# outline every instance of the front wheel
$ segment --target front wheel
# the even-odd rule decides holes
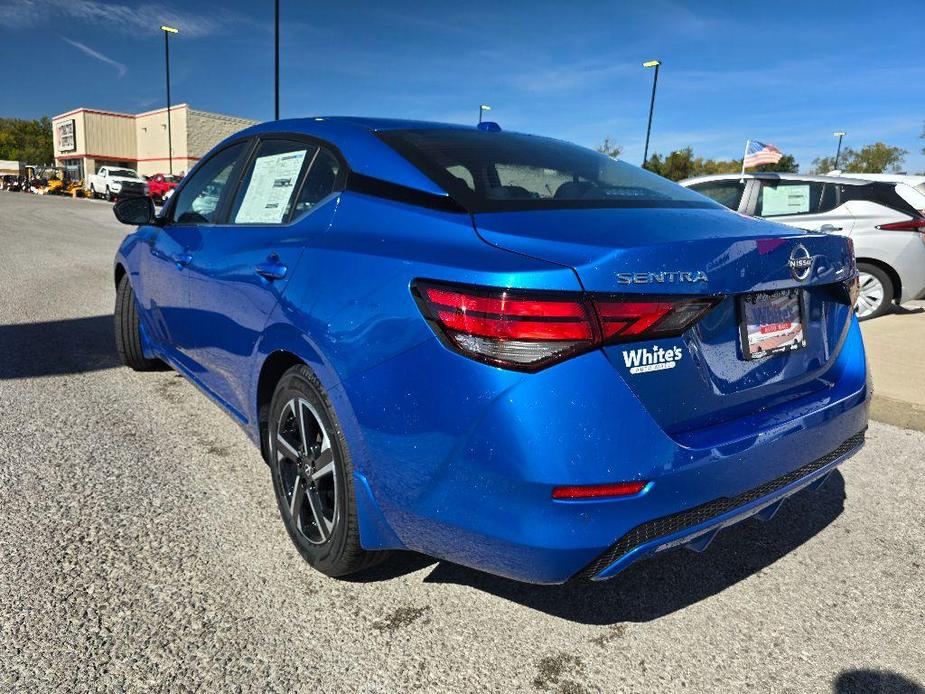
[[[140,331],[141,330],[135,297],[127,273],[119,280],[114,315],[114,325],[115,339],[117,351],[123,363],[136,371],[147,371],[159,368],[161,364],[157,359],[149,359],[144,356]]]
[[[861,262],[858,264],[859,278],[859,293],[856,305],[856,312],[859,320],[868,320],[884,314],[889,311],[892,302],[894,298],[894,288],[891,279],[879,266]]]
[[[111,202],[113,199],[113,197],[110,189],[107,185],[105,193],[105,200]]]
[[[291,539],[304,559],[320,572],[333,577],[346,575],[368,568],[385,557],[384,552],[366,552],[360,545],[352,466],[346,443],[329,402],[313,373],[304,364],[288,369],[277,385],[269,408],[268,435],[269,460],[275,494],[281,516]]]

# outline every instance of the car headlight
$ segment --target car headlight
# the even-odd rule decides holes
[[[122,182],[112,182],[110,185],[110,189],[113,190],[120,190],[122,186]]]

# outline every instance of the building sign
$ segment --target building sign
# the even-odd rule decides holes
[[[75,119],[70,119],[58,123],[56,126],[57,144],[58,151],[63,153],[68,152],[73,152],[76,150]]]

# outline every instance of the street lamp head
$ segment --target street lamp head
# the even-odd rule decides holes
[[[480,110],[485,111],[490,111],[491,109],[491,107],[489,105],[483,104],[481,105],[480,106]]]
[[[642,65],[647,68],[656,67],[660,65],[662,61],[656,60],[651,60],[644,62]]]
[[[833,136],[840,137],[846,135],[846,132],[838,131],[834,132],[833,131]]]
[[[159,28],[163,31],[170,33],[175,33],[173,34],[179,33],[179,29],[177,28],[172,27],[164,25],[163,25]]]

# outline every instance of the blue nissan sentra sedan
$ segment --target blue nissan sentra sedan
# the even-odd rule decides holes
[[[367,568],[394,549],[409,549],[522,581],[555,584],[574,578],[607,579],[641,558],[678,545],[702,551],[720,529],[748,517],[770,518],[788,496],[823,479],[863,445],[870,393],[864,349],[853,309],[858,277],[850,238],[809,233],[742,216],[651,173],[563,141],[502,131],[494,122],[471,127],[422,122],[355,118],[315,118],[264,123],[229,138],[202,158],[157,217],[148,198],[125,199],[114,207],[119,220],[137,226],[120,246],[114,265],[116,345],[126,365],[144,371],[165,362],[198,386],[247,432],[267,462],[283,522],[299,551],[314,568],[333,577]]]

